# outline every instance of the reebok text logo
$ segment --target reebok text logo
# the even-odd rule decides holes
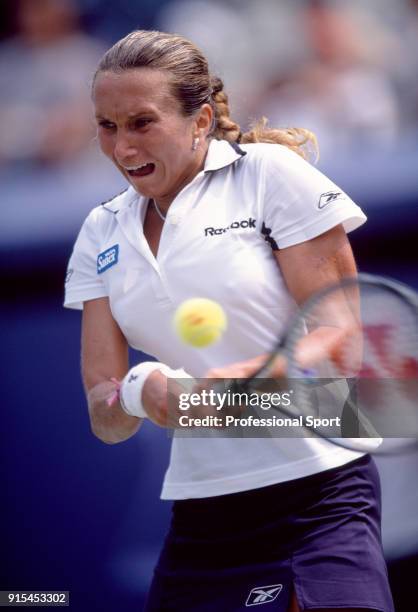
[[[275,600],[278,596],[282,590],[283,586],[282,584],[277,584],[273,585],[263,586],[253,588],[250,592],[246,601],[245,606],[247,607],[265,604],[269,603]]]
[[[251,217],[246,220],[238,221],[233,222],[228,226],[224,228],[220,228],[208,227],[204,229],[205,236],[211,236],[220,235],[227,232],[231,229],[246,228],[256,228],[256,220]]]

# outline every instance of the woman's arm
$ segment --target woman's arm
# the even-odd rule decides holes
[[[108,401],[115,392],[117,387],[115,383],[111,382],[111,378],[122,380],[128,370],[128,347],[127,342],[111,313],[108,298],[100,298],[84,302],[82,325],[82,376],[87,398],[91,427],[94,434],[105,443],[113,444],[128,439],[139,429],[142,420],[124,413],[118,401],[109,406]]]

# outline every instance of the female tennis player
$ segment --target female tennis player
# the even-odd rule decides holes
[[[244,134],[231,118],[222,82],[210,74],[207,61],[198,48],[181,36],[151,31],[135,31],[118,42],[103,56],[94,78],[93,93],[100,147],[131,185],[125,192],[91,211],[75,244],[67,275],[65,306],[83,309],[82,370],[93,433],[106,443],[118,443],[137,433],[144,417],[163,427],[167,424],[167,381],[180,367],[193,377],[244,377],[252,374],[260,356],[271,347],[295,306],[328,284],[357,273],[346,233],[363,224],[365,216],[346,194],[305,160],[303,151],[316,143],[313,134],[303,129],[268,129],[263,121]],[[145,610],[235,611],[262,604],[269,610],[393,610],[380,536],[380,495],[377,471],[370,457],[314,438],[232,438],[212,431],[204,437],[174,437],[170,462],[164,481],[161,498],[175,500],[171,525],[155,573]],[[172,316],[181,301],[198,295],[221,302],[229,318],[228,329],[220,342],[199,351],[182,344],[172,329]],[[153,356],[160,361],[141,363],[128,370],[128,344]],[[119,389],[119,401],[111,401]]]

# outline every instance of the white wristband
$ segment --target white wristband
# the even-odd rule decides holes
[[[122,382],[119,393],[120,403],[122,408],[127,414],[141,418],[148,417],[142,402],[142,393],[143,387],[149,374],[156,370],[160,370],[165,376],[173,378],[191,378],[183,369],[177,370],[173,370],[165,364],[158,362],[142,362],[129,370]]]
[[[141,418],[145,418],[148,416],[142,404],[142,390],[148,375],[155,370],[160,370],[165,376],[170,369],[164,364],[157,362],[143,362],[130,369],[122,382],[120,390],[120,402],[123,409],[127,414]]]

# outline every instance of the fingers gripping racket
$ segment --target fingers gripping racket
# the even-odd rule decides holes
[[[266,379],[274,379],[278,361],[285,359],[287,364],[287,387],[294,390],[292,404],[275,408],[284,416],[297,417],[302,415],[307,434],[326,438],[335,444],[355,450],[379,453],[401,452],[418,440],[418,295],[411,289],[396,281],[361,273],[357,278],[349,278],[326,288],[310,298],[295,314],[284,336],[280,338],[262,366],[251,378],[240,382],[240,390],[259,392],[265,390]]]

